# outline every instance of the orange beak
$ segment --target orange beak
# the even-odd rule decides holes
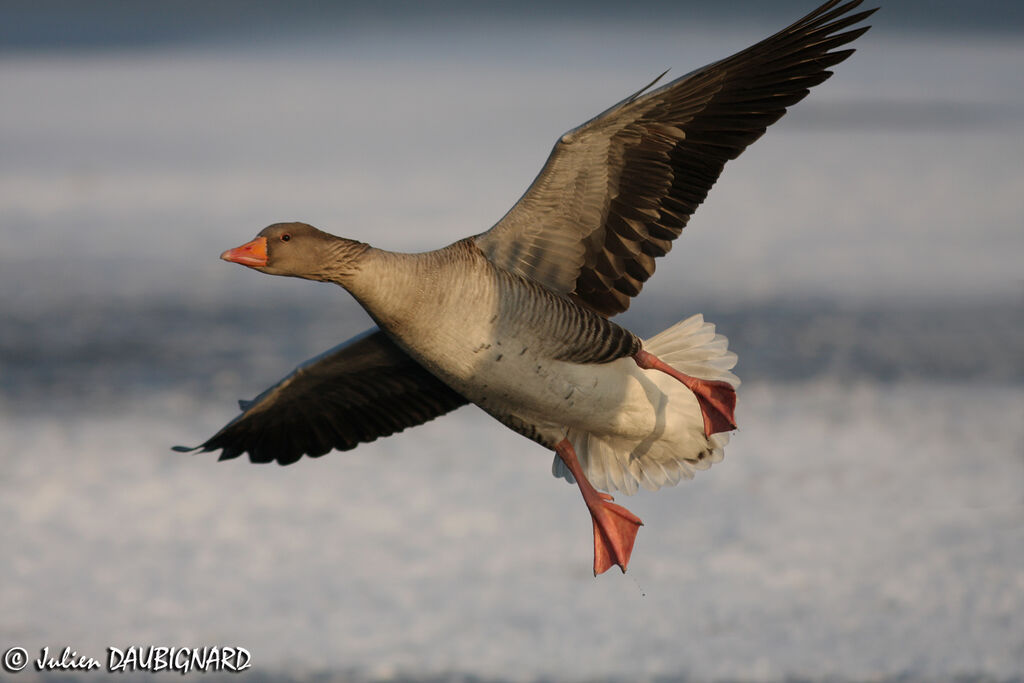
[[[267,241],[265,237],[257,237],[257,238],[241,246],[228,250],[221,254],[220,258],[227,261],[232,262],[251,267],[266,266],[268,262],[267,249]]]

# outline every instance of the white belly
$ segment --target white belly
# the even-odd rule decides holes
[[[437,306],[430,315],[418,319],[429,323],[406,323],[393,331],[414,358],[467,398],[490,412],[511,415],[540,428],[543,433],[558,441],[571,429],[641,440],[682,426],[703,435],[699,406],[690,391],[674,379],[658,371],[640,369],[629,356],[609,363],[574,363],[551,359],[561,349],[550,339],[539,337],[537,330],[509,315],[497,315],[497,306],[480,300],[472,309],[478,317],[470,318],[466,307],[455,305]]]
[[[698,403],[692,393],[676,380],[658,371],[642,369],[629,357],[602,364],[581,364],[551,360],[533,353],[528,344],[507,339],[493,342],[480,341],[466,350],[466,362],[456,364],[455,371],[442,367],[443,378],[472,401],[491,411],[510,414],[537,426],[558,430],[560,439],[570,430],[631,439],[682,437],[681,430],[703,440],[703,424]]]

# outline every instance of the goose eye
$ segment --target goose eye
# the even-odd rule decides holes
[[[282,235],[280,239],[285,242],[289,241],[291,239],[291,235],[286,233]]]

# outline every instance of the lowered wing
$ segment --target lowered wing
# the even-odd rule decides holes
[[[417,363],[376,327],[368,331],[300,365],[289,375],[251,401],[239,401],[243,412],[204,443],[194,448],[175,446],[174,450],[184,452],[221,450],[220,460],[235,458],[246,452],[254,463],[277,462],[282,465],[294,463],[303,455],[318,457],[332,450],[350,450],[358,445],[421,424],[469,402]]]

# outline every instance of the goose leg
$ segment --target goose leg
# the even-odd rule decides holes
[[[613,503],[610,495],[596,491],[585,477],[574,449],[566,438],[555,445],[555,451],[572,473],[578,485],[592,518],[594,537],[594,575],[597,576],[617,564],[624,574],[630,558],[638,528],[642,525],[642,521],[632,513],[623,507]]]
[[[640,350],[633,357],[638,366],[644,369],[655,369],[666,373],[681,382],[694,393],[700,406],[703,418],[705,435],[709,437],[716,433],[730,431],[736,429],[734,413],[736,401],[735,389],[727,382],[716,380],[705,380],[693,377],[680,372],[647,351]]]

